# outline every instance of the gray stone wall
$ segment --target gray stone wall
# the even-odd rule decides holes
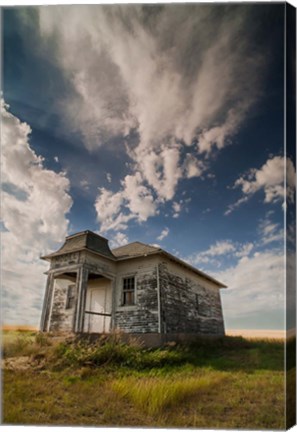
[[[168,333],[191,333],[217,335],[224,335],[224,326],[219,289],[204,286],[193,279],[173,273],[171,265],[171,272],[165,262],[159,265],[161,299],[162,309],[162,331]]]
[[[135,306],[118,306],[115,315],[115,324],[116,328],[128,333],[151,333],[158,332],[158,301],[156,268],[146,269],[147,274],[142,271],[135,274],[136,282],[136,302]],[[121,290],[121,278],[119,278],[118,289]]]

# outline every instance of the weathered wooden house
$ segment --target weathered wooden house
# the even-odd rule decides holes
[[[219,290],[226,286],[160,248],[138,242],[134,242],[112,250],[108,247],[108,240],[90,231],[85,231],[67,237],[65,243],[58,251],[41,258],[50,262],[41,321],[41,331],[49,331],[107,333],[116,330],[129,333],[172,334],[191,334],[224,335],[224,324]]]

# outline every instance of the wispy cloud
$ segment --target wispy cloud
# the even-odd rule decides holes
[[[157,238],[157,240],[161,241],[166,237],[168,236],[169,232],[169,228],[167,227],[163,229],[161,233]]]
[[[259,226],[260,245],[261,244],[266,245],[275,242],[284,242],[284,231],[283,227],[281,227],[279,223],[274,223],[270,218],[269,212],[264,219],[260,221]]]
[[[225,13],[215,14],[212,5],[175,6],[170,4],[159,8],[134,5],[118,6],[83,6],[39,8],[40,26],[44,44],[51,49],[63,72],[72,86],[72,92],[67,95],[60,109],[67,127],[81,134],[86,148],[93,150],[108,143],[113,138],[119,136],[125,139],[129,156],[131,160],[129,176],[122,179],[122,187],[118,192],[122,197],[120,210],[117,206],[116,211],[127,215],[131,211],[131,219],[142,221],[156,213],[156,209],[165,202],[174,199],[178,184],[183,180],[196,177],[202,178],[203,174],[208,168],[211,155],[231,142],[257,97],[264,57],[251,45],[252,33],[248,31],[249,7],[233,8],[223,7]],[[145,211],[140,211],[135,194],[130,200],[127,194],[128,182],[136,184],[139,193],[145,196]],[[109,195],[100,193],[97,199],[96,209],[102,210],[100,204]],[[129,138],[132,132],[138,134],[138,141],[131,146]],[[216,32],[210,32],[209,28],[216,28]],[[99,222],[103,218],[98,214]],[[177,36],[176,28],[180,29]]]
[[[217,257],[219,257],[223,255],[227,255],[236,250],[236,247],[231,240],[221,240],[210,246],[207,250],[196,253],[187,258],[187,261],[195,265],[206,264],[213,264],[218,265],[220,261],[217,261]]]

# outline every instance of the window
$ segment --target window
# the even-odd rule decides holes
[[[135,303],[135,277],[128,277],[123,279],[123,299],[122,304],[125,305],[134,305]]]
[[[67,291],[66,308],[66,309],[70,309],[73,308],[74,304],[75,296],[75,289],[76,285],[74,284],[70,285],[69,284]]]

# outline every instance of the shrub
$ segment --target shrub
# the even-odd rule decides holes
[[[121,343],[116,340],[108,339],[98,341],[95,343],[80,339],[69,343],[65,342],[58,345],[54,351],[53,361],[55,365],[61,367],[66,366],[70,367],[75,366],[100,366],[102,365],[121,366],[138,370],[167,367],[182,364],[185,360],[185,352],[176,348],[172,349],[168,348],[158,349],[146,349],[134,344]]]

